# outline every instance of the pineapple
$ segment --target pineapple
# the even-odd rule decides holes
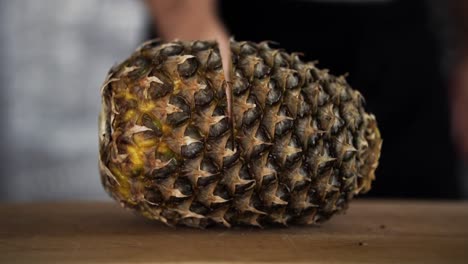
[[[336,213],[345,210],[353,196],[369,190],[378,162],[382,142],[374,116],[365,112],[361,94],[349,86],[343,76],[337,77],[317,68],[314,62],[302,62],[299,55],[271,48],[268,42],[257,43],[231,41],[231,68],[226,82],[217,42],[204,41],[161,43],[155,40],[145,43],[128,59],[111,70],[102,88],[102,108],[99,127],[99,164],[102,182],[107,192],[124,207],[135,209],[146,217],[171,225],[183,225],[195,227],[244,225],[255,226],[322,223]]]

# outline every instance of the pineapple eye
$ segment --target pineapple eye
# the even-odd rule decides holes
[[[173,87],[172,84],[165,84],[167,83],[161,84],[163,85],[151,83],[150,87],[148,88],[148,92],[149,96],[153,99],[157,99],[165,96],[172,91],[173,91]]]
[[[151,189],[147,188],[145,194],[145,198],[151,203],[155,205],[158,205],[164,202],[164,198],[160,191],[157,189]]]
[[[195,41],[192,46],[192,50],[197,52],[207,50],[207,49],[211,47],[210,46],[208,42],[204,41]]]
[[[192,77],[197,70],[198,66],[198,62],[196,58],[194,57],[186,59],[183,63],[182,63],[177,66],[178,74],[184,78]]]
[[[248,81],[245,78],[239,77],[236,76],[233,81],[232,90],[235,95],[239,95],[245,92],[249,87]]]
[[[250,190],[254,188],[256,183],[254,182],[256,181],[249,181],[249,182],[243,185],[237,185],[235,188],[235,194],[243,194]]]
[[[301,101],[299,104],[298,108],[297,113],[299,117],[303,117],[307,115],[311,112],[311,106],[305,101]]]
[[[244,180],[248,180],[244,183],[246,184],[242,184],[236,185],[235,190],[235,194],[242,194],[255,187],[255,183],[256,184],[254,180],[252,180],[252,177],[249,172],[248,166],[244,164],[241,168],[239,172],[239,177]]]
[[[201,163],[201,169],[208,172],[215,174],[218,173],[219,168],[214,164],[212,160],[208,158],[204,158]]]
[[[281,53],[279,53],[275,56],[274,61],[275,67],[288,67],[289,65],[287,60],[283,54]]]
[[[218,184],[215,189],[213,193],[213,194],[222,198],[228,200],[232,197],[230,197],[229,191],[226,186],[222,184]]]
[[[213,101],[214,97],[214,93],[212,89],[208,86],[206,88],[199,91],[195,93],[194,97],[195,101],[195,104],[199,106],[203,106],[207,105]]]
[[[295,183],[294,188],[292,191],[296,192],[306,189],[309,184],[309,182],[304,180],[305,181],[300,181]]]
[[[321,89],[320,88],[317,98],[317,104],[318,106],[322,106],[326,104],[327,103],[329,99],[329,95],[326,93]]]
[[[244,56],[249,55],[255,54],[257,51],[257,49],[250,43],[246,43],[242,45],[240,51],[240,55]]]
[[[229,156],[223,158],[223,166],[224,168],[228,168],[230,167],[238,161],[240,156],[240,151],[235,151],[233,155]],[[232,149],[235,150],[235,149],[236,148]]]
[[[174,43],[174,44],[169,45],[165,47],[160,50],[160,54],[164,56],[173,56],[181,54],[184,49],[182,45]]]
[[[191,205],[189,210],[195,213],[200,214],[208,214],[210,211],[210,209],[204,206],[202,203],[198,202],[193,202]]]
[[[152,129],[153,133],[157,136],[159,137],[163,135],[162,131],[162,127],[160,123],[161,122],[158,122],[145,113],[142,117],[142,124],[147,127]]]
[[[282,92],[280,88],[278,88],[274,80],[270,80],[269,87],[270,85],[270,90],[267,95],[266,102],[267,104],[272,105],[276,104],[281,98],[282,96]]]
[[[179,112],[179,111],[171,113],[167,115],[167,122],[172,125],[174,126],[178,126],[182,124],[190,118],[190,107],[186,101],[182,96],[172,96],[169,101],[171,105],[172,105],[178,108],[183,111]]]
[[[258,118],[261,114],[261,110],[259,110],[259,107],[255,107],[248,110],[244,113],[244,118],[243,116],[242,122],[246,127],[250,127],[255,124],[258,120]]]
[[[181,153],[182,157],[191,159],[195,157],[203,151],[204,145],[202,142],[195,142],[188,145],[185,145],[181,147]]]
[[[147,74],[148,74],[151,69],[150,64],[151,66],[151,61],[145,57],[139,56],[130,64],[125,68],[124,68],[123,72],[127,72],[127,76],[132,79],[137,79],[141,78]]]
[[[277,182],[277,178],[275,174],[271,174],[264,176],[262,182],[262,187],[265,187],[270,185],[276,182]]]
[[[190,181],[187,177],[178,177],[174,184],[174,188],[178,189],[182,194],[187,195],[192,195],[193,193],[192,185]]]
[[[221,68],[222,68],[222,61],[220,56],[218,52],[213,51],[209,53],[211,54],[210,55],[207,61],[207,68],[211,70],[217,70]]]
[[[270,70],[270,68],[262,61],[261,61],[255,65],[254,74],[255,77],[260,79],[263,78],[269,74]]]
[[[286,82],[286,89],[291,89],[296,88],[299,84],[299,76],[297,72],[295,72],[293,73],[288,75]]]
[[[276,124],[275,131],[275,136],[281,137],[283,135],[287,132],[292,129],[294,121],[290,119],[286,119]],[[289,117],[289,114],[286,107],[281,107],[281,108],[278,114],[281,116],[284,116]]]
[[[215,138],[220,136],[229,130],[230,125],[228,120],[229,119],[225,118],[220,121],[212,126],[211,127],[209,131],[209,136]]]
[[[351,160],[352,156],[353,157],[355,153],[355,151],[347,151],[343,154],[342,161],[344,161],[345,162]]]
[[[177,165],[175,161],[176,160],[171,160],[169,164],[159,169],[157,169],[153,171],[151,176],[154,180],[159,181],[163,181],[174,175],[177,169]]]

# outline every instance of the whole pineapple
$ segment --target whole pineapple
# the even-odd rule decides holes
[[[365,112],[361,93],[351,89],[343,77],[336,77],[310,63],[301,62],[298,54],[288,54],[281,50],[270,48],[268,43],[231,42],[232,61],[229,83],[225,79],[217,43],[206,41],[161,43],[151,40],[141,46],[131,57],[111,70],[102,89],[103,104],[100,119],[100,171],[103,184],[107,192],[123,206],[137,210],[147,217],[172,225],[179,224],[198,227],[220,224],[228,227],[232,225],[307,224],[320,223],[346,208],[353,195],[368,191],[377,166],[382,142],[374,116]]]

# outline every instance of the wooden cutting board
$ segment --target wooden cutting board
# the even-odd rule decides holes
[[[231,230],[220,228],[201,230],[179,227],[175,229],[149,221],[120,208],[115,203],[68,202],[62,203],[14,204],[0,204],[0,263],[155,263],[159,262],[222,263],[296,262],[317,263],[468,263],[468,202],[444,202],[355,200],[345,215],[339,215],[319,227],[301,227],[266,229],[238,228]]]

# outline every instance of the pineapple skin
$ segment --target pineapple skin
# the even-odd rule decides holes
[[[259,226],[321,223],[336,213],[345,210],[354,195],[368,191],[375,177],[382,141],[374,116],[365,111],[361,94],[349,86],[344,76],[338,77],[316,67],[314,62],[302,62],[297,54],[271,48],[268,42],[257,43],[231,41],[232,61],[229,86],[225,79],[217,43],[206,41],[160,43],[155,39],[143,44],[125,61],[111,69],[101,90],[102,106],[99,121],[99,165],[102,183],[106,191],[125,208],[135,209],[146,217],[171,225],[185,225],[195,227],[244,225]],[[232,118],[229,118],[226,91],[232,92]]]

